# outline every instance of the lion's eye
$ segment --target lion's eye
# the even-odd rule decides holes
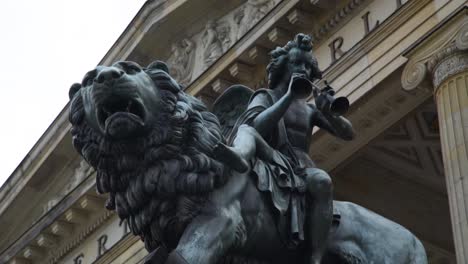
[[[128,65],[128,67],[126,69],[127,73],[131,74],[133,73],[137,73],[141,71],[141,70],[138,66],[134,65]]]
[[[141,71],[141,70],[140,66],[134,63],[130,62],[120,62],[118,65],[128,74],[135,74]]]
[[[92,84],[95,77],[96,77],[97,73],[97,71],[95,70],[91,70],[93,71],[87,72],[82,81],[82,86],[87,86]]]

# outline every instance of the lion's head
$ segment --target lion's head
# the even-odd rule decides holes
[[[97,188],[99,193],[109,193],[108,208],[115,209],[120,217],[127,220],[133,233],[142,237],[148,249],[152,250],[162,242],[169,247],[176,243],[177,236],[196,213],[198,204],[202,203],[207,193],[225,182],[224,166],[210,157],[213,147],[219,142],[223,140],[218,119],[197,99],[184,93],[178,83],[169,75],[167,66],[161,62],[157,61],[144,68],[133,62],[118,62],[110,66],[99,66],[86,74],[81,84],[74,84],[70,89],[70,120],[72,128],[73,145],[89,164],[97,170]]]

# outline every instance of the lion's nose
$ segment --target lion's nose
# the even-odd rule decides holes
[[[120,78],[124,73],[122,70],[112,67],[108,67],[110,68],[106,68],[100,71],[96,78],[96,82],[101,83],[105,82],[106,81],[112,81],[112,80]]]

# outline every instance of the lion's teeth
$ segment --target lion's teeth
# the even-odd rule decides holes
[[[103,109],[104,115],[105,113],[105,118],[109,117],[111,114],[111,113],[108,109],[104,107]]]
[[[128,111],[129,113],[132,106],[132,101],[129,101],[126,109],[127,113]]]

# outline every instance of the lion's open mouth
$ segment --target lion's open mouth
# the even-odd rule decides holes
[[[100,105],[97,115],[99,124],[106,134],[116,138],[122,138],[131,135],[139,129],[144,126],[145,112],[141,103],[134,99],[128,98],[121,98],[113,97],[108,99]]]

